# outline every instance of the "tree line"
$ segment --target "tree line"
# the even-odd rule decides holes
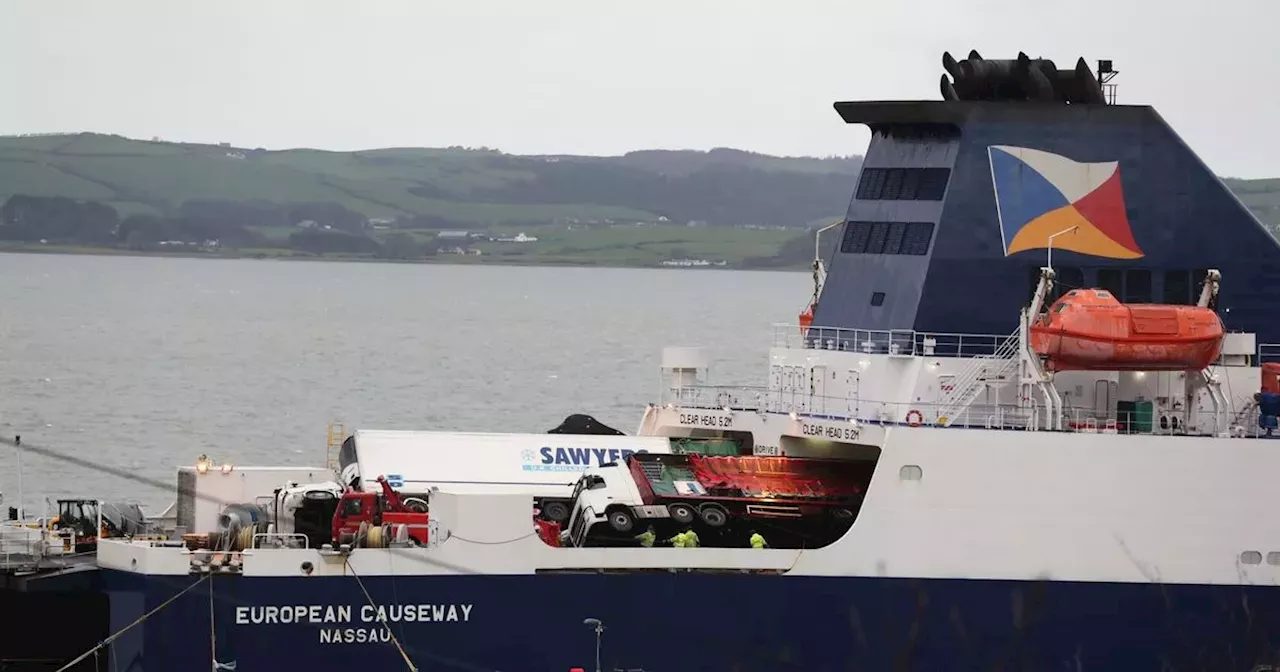
[[[202,245],[216,241],[218,246],[237,249],[283,247],[313,254],[337,253],[366,254],[395,258],[416,258],[432,253],[409,234],[392,235],[381,243],[367,235],[367,221],[364,216],[336,203],[302,203],[285,205],[266,202],[238,202],[211,200],[186,200],[171,215],[133,214],[124,217],[111,205],[95,201],[79,201],[63,197],[49,197],[18,194],[8,198],[0,209],[0,241],[21,242],[40,242],[118,247],[137,250],[147,250],[174,243]],[[261,228],[287,227],[292,229],[284,243],[263,235]]]

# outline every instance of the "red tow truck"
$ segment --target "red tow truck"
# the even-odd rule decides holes
[[[332,538],[335,545],[384,546],[396,536],[401,525],[405,527],[408,538],[420,545],[426,545],[428,540],[427,524],[429,520],[425,501],[412,497],[410,505],[391,487],[384,476],[378,476],[376,480],[382,489],[381,493],[367,492],[349,489],[342,494],[332,520]]]

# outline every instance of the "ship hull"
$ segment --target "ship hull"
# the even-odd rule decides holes
[[[1280,664],[1280,587],[832,577],[661,572],[644,574],[468,575],[332,577],[254,577],[219,575],[196,586],[116,641],[111,654],[121,672],[210,669],[211,652],[240,672],[283,668],[315,670],[409,669],[397,647],[374,619],[380,604],[405,655],[421,670],[566,671],[575,666],[594,670],[595,636],[582,620],[597,617],[606,627],[601,643],[601,669],[661,671],[708,670],[1090,670],[1257,670]],[[145,575],[104,569],[104,581],[111,597],[113,630],[119,630],[202,577]]]

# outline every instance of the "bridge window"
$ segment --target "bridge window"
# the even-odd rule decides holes
[[[1046,304],[1051,303],[1075,289],[1084,288],[1084,274],[1081,268],[1075,267],[1055,267],[1055,280],[1053,288],[1050,294],[1046,299]],[[1029,288],[1028,295],[1033,298],[1040,279],[1041,269],[1039,265],[1028,266]]]
[[[1207,269],[1196,269],[1194,270],[1170,270],[1165,272],[1163,278],[1164,282],[1162,291],[1164,304],[1193,305],[1198,301],[1200,292],[1207,275]]]
[[[924,255],[928,253],[934,226],[932,222],[878,222],[850,221],[846,222],[841,244],[841,252],[859,254]]]
[[[1172,270],[1164,272],[1163,302],[1167,304],[1186,305],[1191,304],[1191,289],[1190,272],[1185,270]]]
[[[1207,277],[1207,269],[1196,269],[1191,272],[1191,283],[1189,304],[1193,304],[1198,301],[1201,290]]]
[[[856,200],[910,200],[939,201],[943,199],[951,171],[947,168],[863,168],[856,192]]]
[[[1125,277],[1125,284],[1124,303],[1150,303],[1152,299],[1152,281],[1150,271],[1145,269],[1127,270]]]
[[[1114,295],[1119,296],[1123,296],[1123,272],[1118,269],[1098,269],[1097,276],[1096,288],[1108,290]]]

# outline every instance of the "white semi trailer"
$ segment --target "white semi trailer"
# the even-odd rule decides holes
[[[552,434],[518,434],[381,430],[358,430],[345,440],[339,454],[339,481],[342,486],[368,491],[380,491],[376,478],[384,475],[393,488],[406,496],[425,495],[435,489],[457,494],[530,494],[546,519],[566,524],[572,507],[574,487],[586,468],[617,462],[634,453],[672,453],[671,442],[667,437],[643,436]]]

